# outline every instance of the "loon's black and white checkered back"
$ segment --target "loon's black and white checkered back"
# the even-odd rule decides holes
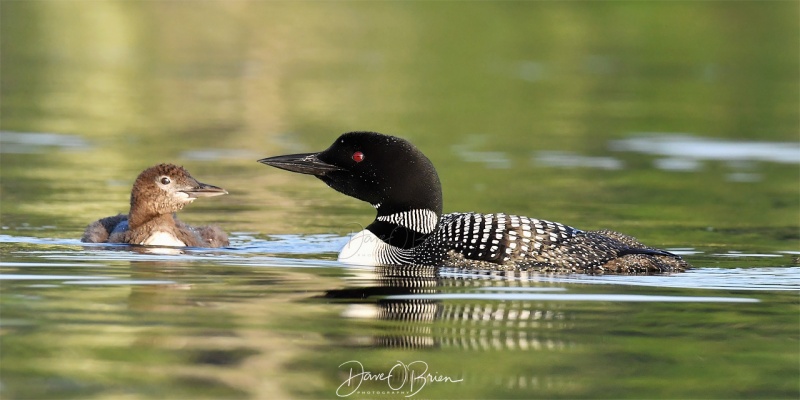
[[[549,248],[553,248],[563,242],[574,237],[578,230],[561,224],[548,221],[513,215],[501,214],[456,213],[443,216],[440,223],[440,228],[436,235],[437,240],[442,242],[468,259],[502,263],[515,259],[522,259],[534,256]]]
[[[426,239],[423,244],[413,249],[415,264],[463,267],[480,266],[497,269],[586,270],[592,270],[608,266],[613,270],[630,270],[640,264],[646,271],[652,263],[655,269],[669,270],[683,261],[667,252],[646,247],[633,238],[611,231],[583,231],[555,222],[508,214],[453,213],[442,216],[437,230]],[[612,261],[624,256],[628,257],[622,261]],[[614,262],[622,263],[618,267]]]

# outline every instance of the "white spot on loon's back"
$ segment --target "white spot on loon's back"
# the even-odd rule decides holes
[[[172,234],[166,232],[160,231],[155,232],[140,244],[142,245],[165,246],[169,246],[184,247],[187,245]]]

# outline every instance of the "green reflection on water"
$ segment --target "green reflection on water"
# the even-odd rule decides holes
[[[53,275],[69,272],[127,279],[177,282],[151,285],[72,285],[58,282],[3,281],[0,296],[3,306],[3,389],[10,398],[39,398],[131,395],[137,397],[263,398],[269,396],[330,399],[349,373],[339,365],[354,359],[376,374],[387,371],[398,362],[425,361],[432,373],[463,379],[459,384],[429,383],[418,395],[427,398],[663,397],[750,397],[791,398],[796,391],[797,340],[797,297],[795,292],[712,291],[693,289],[624,287],[534,282],[474,281],[450,278],[392,278],[380,275],[364,275],[342,279],[346,271],[335,269],[246,268],[216,265],[212,262],[184,262],[178,258],[173,262],[107,262],[76,270],[53,265],[23,268],[19,272]],[[453,300],[437,301],[403,301],[382,299],[386,293],[485,293],[481,288],[521,288],[562,288],[558,293],[629,294],[672,296],[721,296],[760,300],[756,303],[647,303]],[[387,390],[385,382],[365,382],[362,390]],[[362,392],[353,398],[376,398]]]

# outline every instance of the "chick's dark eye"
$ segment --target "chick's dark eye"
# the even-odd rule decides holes
[[[171,181],[169,177],[162,177],[160,180],[160,181],[163,185],[167,185],[171,183]]]
[[[357,151],[353,153],[352,158],[355,162],[359,163],[365,159],[365,155],[361,152],[359,151]]]

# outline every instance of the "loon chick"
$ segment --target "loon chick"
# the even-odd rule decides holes
[[[192,227],[178,220],[174,214],[196,198],[223,195],[229,193],[222,188],[197,182],[183,167],[170,164],[159,164],[143,171],[137,178],[133,186],[130,199],[130,210],[128,215],[121,214],[104,218],[94,222],[87,226],[81,241],[91,243],[122,243],[143,245],[205,247],[223,247],[229,244],[227,234],[216,226]]]
[[[370,132],[350,132],[342,135],[326,150],[316,153],[286,155],[260,159],[261,163],[286,170],[315,176],[337,191],[367,202],[377,209],[377,218],[366,228],[353,236],[339,255],[339,261],[350,264],[371,265],[421,265],[550,271],[623,272],[654,272],[681,271],[690,266],[678,256],[669,252],[645,246],[632,237],[611,231],[584,231],[554,222],[507,214],[454,213],[442,215],[442,193],[440,181],[432,162],[411,143],[401,138]]]

